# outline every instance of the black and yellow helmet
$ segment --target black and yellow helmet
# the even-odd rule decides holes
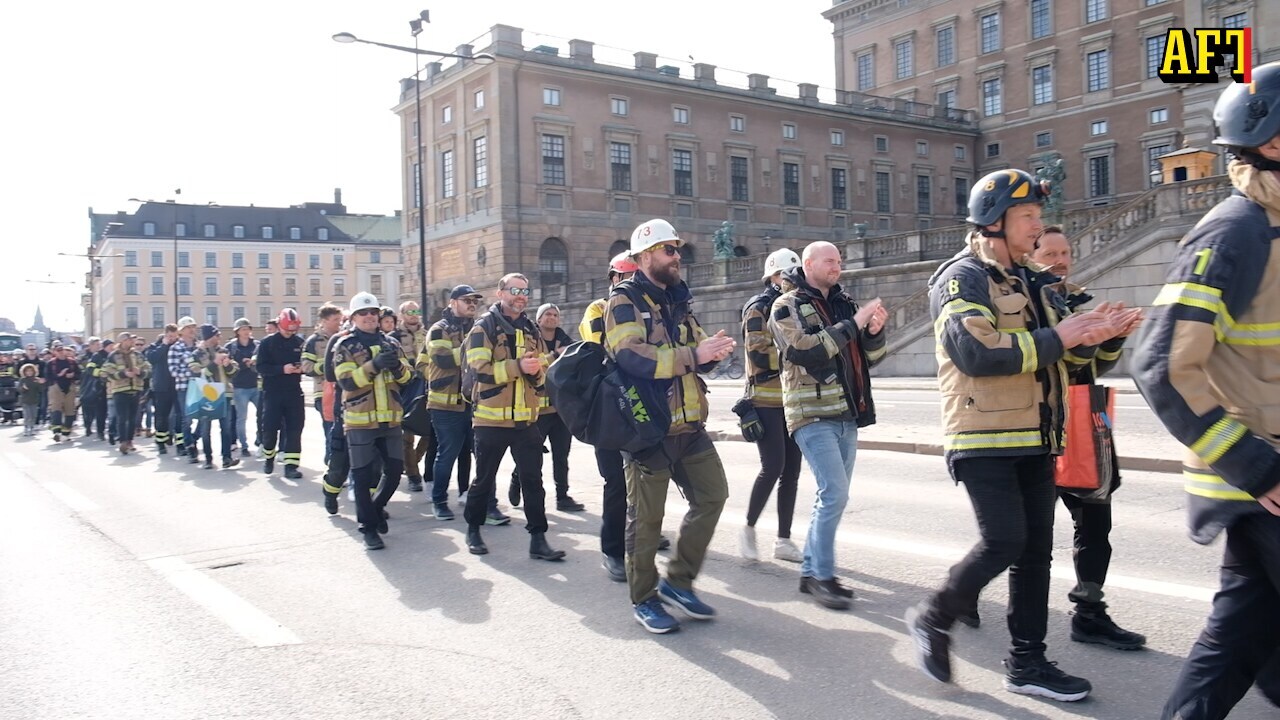
[[[1038,180],[1023,170],[1009,169],[991,173],[981,178],[971,189],[968,205],[969,214],[965,221],[981,227],[989,226],[1000,220],[1006,211],[1015,205],[1033,203],[1040,204],[1049,194],[1048,182]]]

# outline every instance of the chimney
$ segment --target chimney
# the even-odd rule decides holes
[[[657,55],[653,53],[641,52],[634,53],[635,61],[635,67],[639,70],[656,70],[656,65]]]
[[[474,49],[472,45],[468,44],[459,44],[455,50],[455,54],[466,57],[471,57],[474,53]],[[466,63],[466,60],[460,60],[457,62],[461,65]]]
[[[342,205],[342,192],[341,188],[334,188],[334,205]]]
[[[570,55],[571,59],[587,62],[593,62],[593,52],[594,42],[572,39],[569,41]]]
[[[498,24],[492,26],[490,32],[492,39],[491,50],[495,52],[504,52],[515,54],[523,51],[522,29],[511,26]]]
[[[441,73],[442,69],[442,62],[434,62],[428,63],[424,66],[426,79],[429,81],[433,78]]]
[[[716,66],[705,63],[694,63],[694,72],[695,80],[701,81],[712,84],[716,83],[715,74]]]
[[[818,99],[818,85],[810,83],[801,83],[798,85],[799,91],[799,99],[806,102],[806,104],[817,103]]]
[[[762,74],[751,74],[748,76],[749,82],[749,90],[756,91],[772,92],[773,90],[769,85],[769,76]]]

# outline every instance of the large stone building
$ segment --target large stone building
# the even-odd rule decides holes
[[[1255,64],[1280,60],[1280,4],[1269,0],[839,0],[823,15],[833,23],[837,87],[950,108],[974,108],[980,116],[977,173],[1009,167],[1039,168],[1061,158],[1065,172],[1064,210],[1121,203],[1160,182],[1156,158],[1186,146],[1207,148],[1213,136],[1211,111],[1222,84],[1166,84],[1156,77],[1167,30],[1176,27],[1252,27]]]
[[[453,284],[469,282],[488,293],[505,271],[528,273],[538,301],[568,299],[569,286],[603,278],[608,259],[624,247],[634,226],[652,217],[669,218],[688,242],[685,264],[712,260],[712,234],[726,222],[732,223],[734,253],[740,256],[808,243],[956,224],[975,171],[976,116],[965,110],[938,111],[927,103],[903,103],[862,94],[826,92],[811,84],[775,88],[766,75],[730,76],[707,64],[661,64],[652,53],[597,58],[592,42],[571,39],[566,46],[526,47],[521,29],[497,24],[476,46],[459,46],[457,54],[488,53],[497,59],[488,65],[467,61],[429,65],[419,86],[406,79],[397,110],[402,120],[407,296],[417,297],[417,224],[425,217],[428,295],[439,304]],[[417,208],[418,142],[416,116],[421,111],[425,208]]]
[[[393,306],[401,295],[405,273],[400,250],[402,222],[398,216],[349,215],[337,192],[333,203],[307,203],[287,208],[190,205],[167,202],[144,202],[135,212],[89,213],[91,229],[90,262],[84,306],[86,331],[92,335],[111,335],[124,330],[138,330],[149,337],[184,315],[228,329],[238,317],[247,317],[258,329],[285,307],[297,308],[306,325],[315,319],[319,306],[330,300],[344,305],[353,293],[366,289]]]

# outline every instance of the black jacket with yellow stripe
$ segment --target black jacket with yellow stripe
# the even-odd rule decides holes
[[[518,363],[528,352],[541,359],[545,352],[545,346],[537,329],[524,313],[511,320],[502,314],[500,303],[496,303],[474,324],[467,337],[467,363],[475,373],[473,425],[477,427],[523,428],[537,422],[539,408],[539,394],[545,381],[545,364],[541,363],[536,374],[525,374]]]
[[[427,331],[426,340],[416,360],[415,368],[427,381],[428,409],[461,412],[466,409],[466,401],[461,394],[461,383],[463,367],[463,346],[474,322],[470,319],[457,317],[450,308],[445,308],[442,319],[433,324]]]
[[[335,379],[343,391],[342,418],[346,431],[399,427],[403,417],[403,408],[400,397],[400,388],[409,382],[413,371],[400,355],[398,343],[386,334],[354,331],[347,335],[337,337],[332,347]],[[374,366],[373,361],[382,352],[395,352],[399,363],[393,370],[380,370]]]
[[[562,328],[556,328],[553,339],[549,341],[543,338],[545,350],[543,357],[543,364],[544,368],[548,367],[562,354],[564,350],[573,341]],[[539,415],[549,415],[557,412],[551,401],[549,393],[544,383],[539,395]]]
[[[974,456],[1018,456],[1061,452],[1068,380],[1067,354],[1053,326],[1070,313],[1057,276],[1019,260],[1010,271],[997,261],[989,239],[971,232],[967,248],[942,265],[929,281],[930,310],[934,323],[944,430],[944,449],[949,461]],[[1071,350],[1072,363],[1092,362],[1096,347],[1078,347]]]
[[[742,327],[744,342],[747,380],[746,395],[756,407],[783,407],[782,381],[778,350],[769,327],[770,314],[774,301],[781,295],[781,291],[770,283],[765,290],[748,300],[742,311]]]
[[[668,396],[672,419],[668,435],[696,432],[709,417],[705,383],[697,374],[715,368],[715,361],[697,365],[696,346],[707,336],[690,310],[692,296],[685,282],[665,289],[656,286],[638,270],[632,278],[614,286],[605,311],[605,343],[607,351],[630,378],[652,384],[652,397]]]
[[[1179,244],[1175,260],[1146,320],[1132,355],[1135,382],[1153,410],[1177,440],[1188,448],[1183,462],[1191,537],[1205,545],[1242,515],[1267,512],[1255,499],[1280,483],[1280,316],[1280,209],[1270,220],[1264,207],[1237,193],[1212,209]]]

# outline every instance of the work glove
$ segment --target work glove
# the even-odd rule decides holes
[[[400,359],[397,353],[393,350],[384,350],[374,358],[373,363],[376,368],[380,370],[394,370],[399,368],[400,364]]]
[[[745,396],[735,404],[732,409],[740,418],[739,425],[744,439],[750,442],[759,442],[764,436],[764,430],[763,425],[754,406]]]

